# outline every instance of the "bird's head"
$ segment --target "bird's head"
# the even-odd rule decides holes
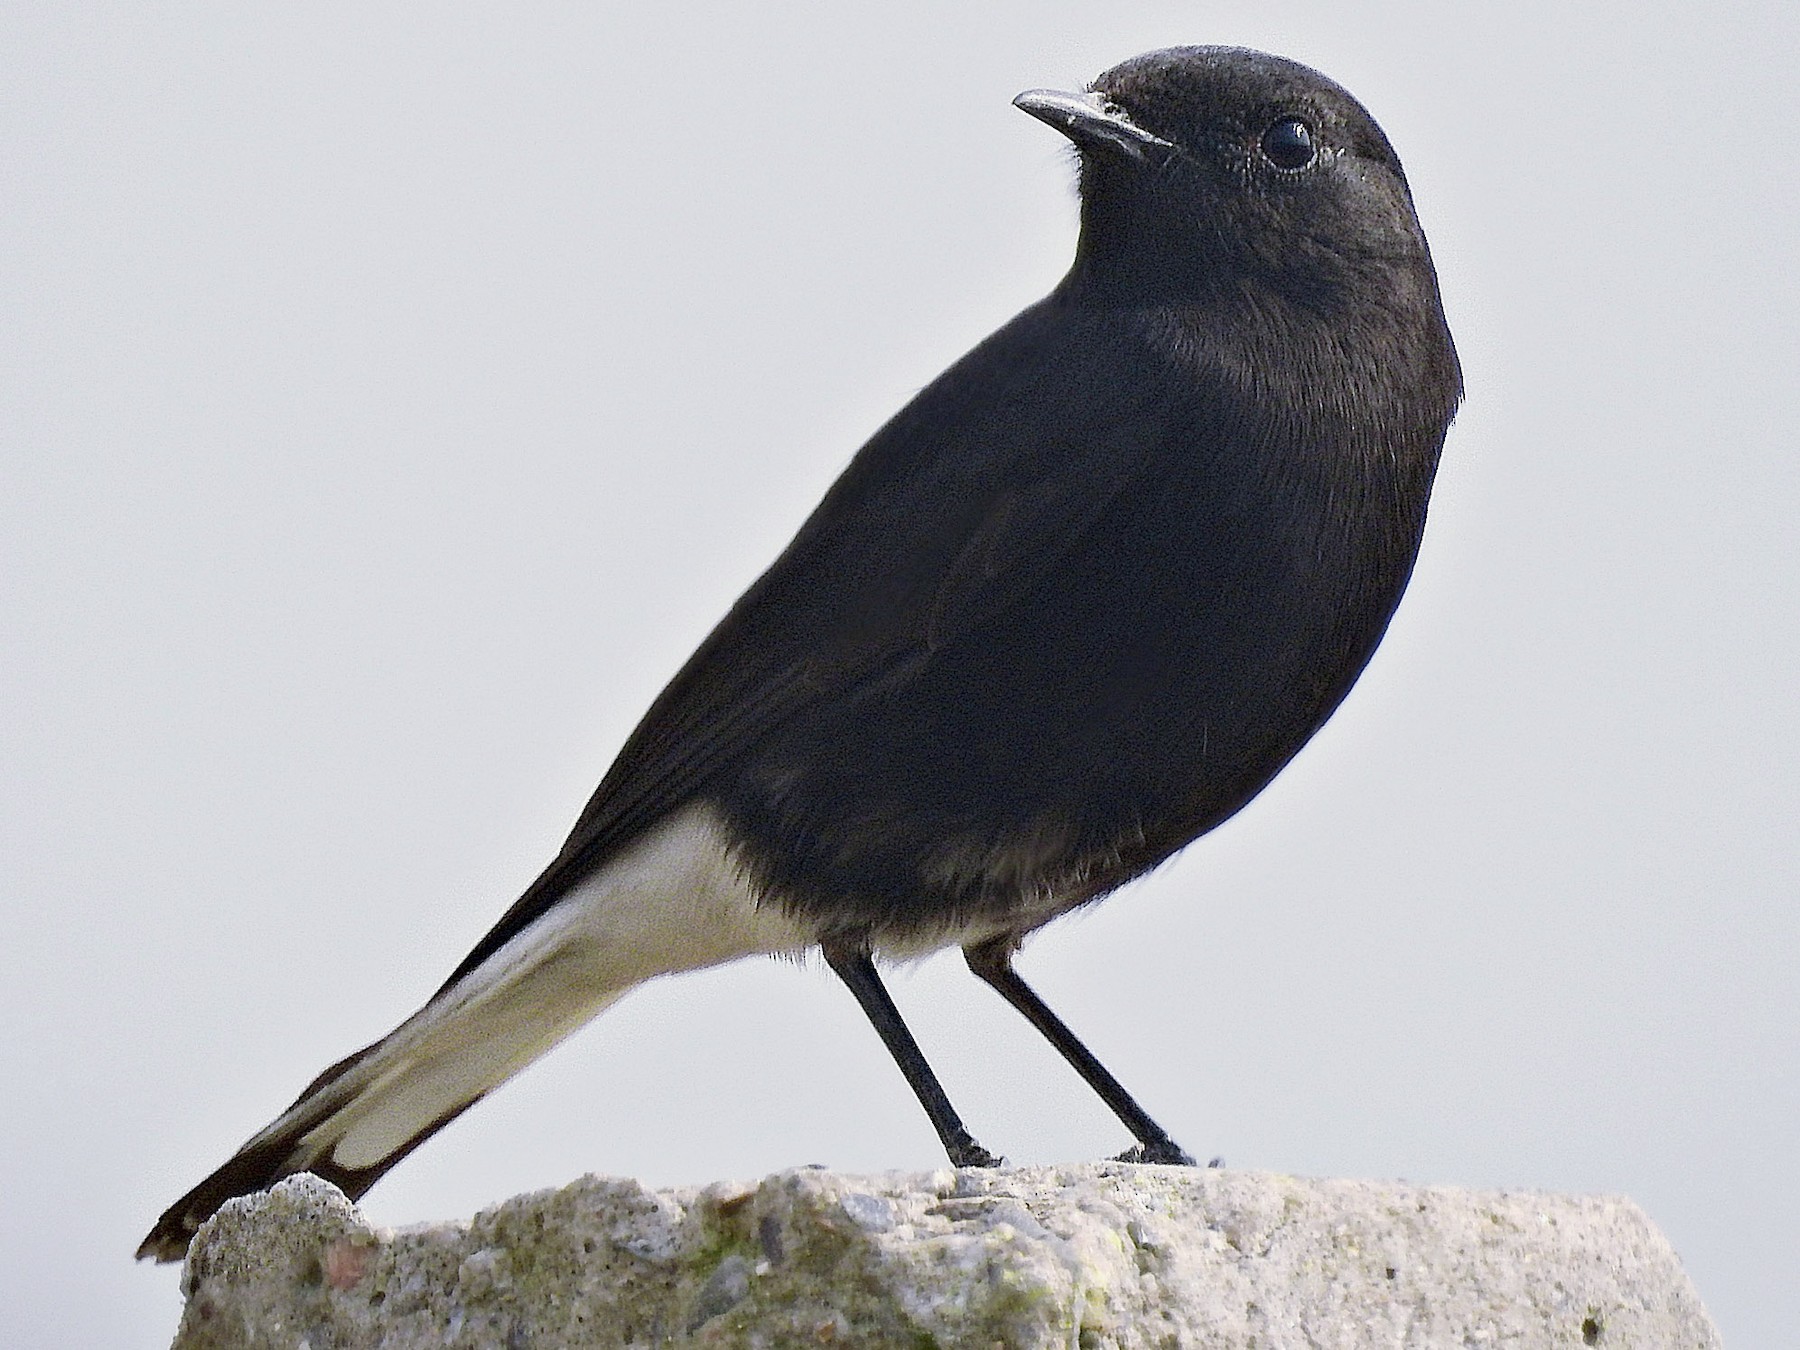
[[[1344,287],[1380,289],[1397,270],[1430,273],[1429,257],[1402,168],[1383,132],[1363,107],[1338,85],[1299,63],[1252,51],[1219,47],[1181,47],[1141,55],[1106,72],[1079,94],[1034,89],[1018,96],[1016,105],[1067,135],[1080,152],[1083,239],[1072,281],[1096,287],[1107,299],[1160,301],[1272,289],[1304,304],[1334,308]]]

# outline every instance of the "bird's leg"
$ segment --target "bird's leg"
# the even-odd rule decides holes
[[[1014,938],[1006,936],[963,949],[970,971],[1002,995],[1046,1037],[1139,1141],[1139,1146],[1121,1157],[1121,1161],[1196,1165],[1195,1159],[1181,1149],[1013,969]]]
[[[998,1167],[1004,1161],[978,1144],[963,1124],[879,978],[868,948],[827,941],[821,945],[827,962],[853,993],[906,1079],[937,1132],[954,1167]]]

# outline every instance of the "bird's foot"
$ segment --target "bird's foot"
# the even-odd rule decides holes
[[[1136,1145],[1116,1157],[1114,1161],[1136,1164],[1155,1164],[1189,1166],[1199,1166],[1197,1160],[1169,1138],[1165,1137],[1159,1140]],[[1214,1168],[1222,1164],[1222,1159],[1215,1159],[1207,1165]]]
[[[968,1167],[979,1168],[1001,1168],[1007,1163],[1004,1157],[991,1153],[972,1139],[947,1149],[952,1166],[958,1168]]]

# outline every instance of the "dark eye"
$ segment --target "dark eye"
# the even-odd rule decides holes
[[[1260,142],[1261,152],[1273,166],[1280,170],[1293,171],[1306,167],[1316,157],[1312,130],[1305,121],[1295,117],[1285,117],[1274,122],[1263,132]]]

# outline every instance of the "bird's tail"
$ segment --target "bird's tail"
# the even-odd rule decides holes
[[[510,979],[481,979],[487,969],[479,967],[385,1037],[326,1069],[281,1116],[243,1145],[234,1156],[167,1210],[136,1253],[162,1261],[181,1260],[197,1228],[228,1199],[263,1189],[292,1174],[307,1170],[330,1181],[355,1199],[429,1137],[621,996],[624,990],[589,990],[586,997],[534,998],[555,975],[555,957]]]
[[[387,1036],[326,1069],[281,1116],[243,1145],[234,1156],[166,1211],[137,1251],[140,1258],[180,1260],[199,1226],[227,1200],[256,1191],[303,1170],[322,1176],[356,1198],[430,1136],[645,979],[759,953],[799,950],[810,937],[774,907],[762,909],[724,842],[722,828],[710,812],[695,806],[678,813],[584,879]]]

